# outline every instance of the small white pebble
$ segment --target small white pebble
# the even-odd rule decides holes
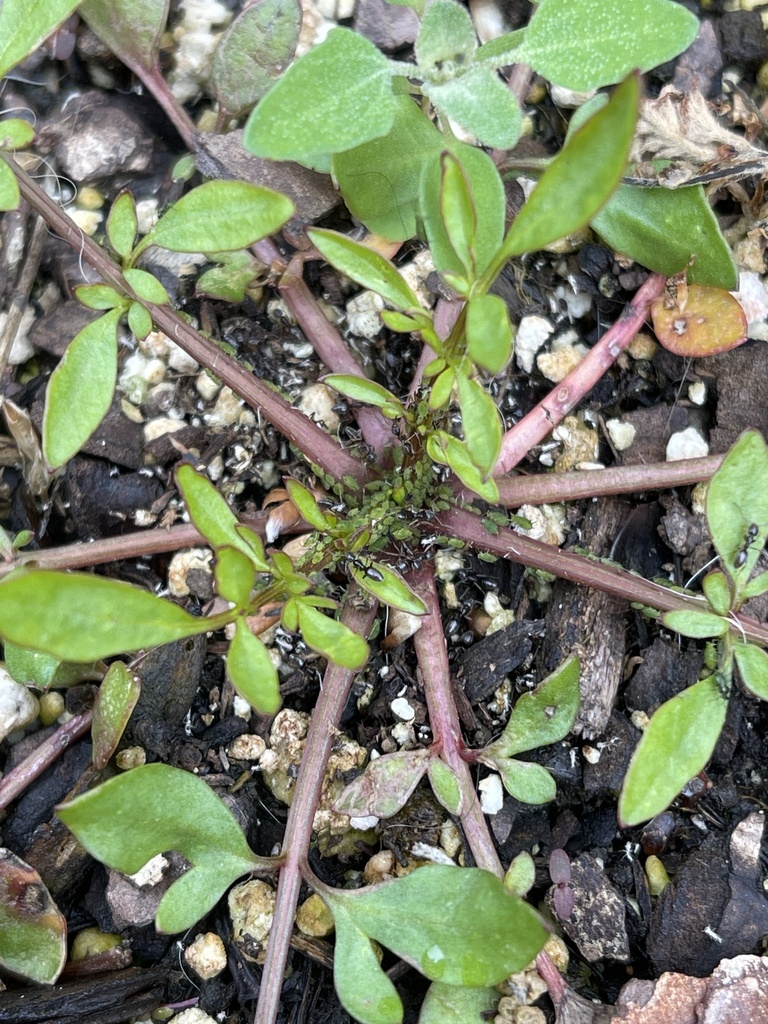
[[[143,433],[145,443],[149,443],[166,434],[175,432],[184,428],[185,424],[183,421],[164,416],[149,420],[144,424]]]
[[[228,756],[235,760],[249,760],[258,761],[266,749],[266,743],[260,736],[247,734],[243,734],[235,738],[233,742],[228,745],[227,752]]]
[[[667,444],[666,453],[666,461],[672,461],[704,457],[709,454],[709,445],[700,432],[695,427],[689,427],[682,431],[672,434]]]
[[[150,387],[160,384],[164,380],[167,370],[166,362],[159,358],[152,358],[146,362],[143,372],[144,379]]]
[[[380,313],[384,308],[384,300],[376,293],[366,289],[348,302],[346,308],[348,329],[353,334],[371,340],[377,337],[382,327]]]
[[[236,694],[233,701],[233,711],[236,716],[248,721],[249,721],[252,716],[252,708],[248,701]]]
[[[340,418],[333,408],[338,400],[338,394],[323,383],[313,383],[304,388],[297,404],[300,411],[314,421],[324,426],[331,433],[336,432],[340,424]]]
[[[168,364],[171,369],[180,374],[187,375],[195,374],[199,370],[199,366],[198,362],[179,346],[173,342],[169,342],[169,347]]]
[[[187,596],[190,592],[186,579],[190,569],[202,569],[211,575],[211,568],[212,552],[206,548],[191,548],[176,553],[171,560],[168,571],[168,584],[171,595],[180,597]]]
[[[646,712],[641,710],[636,710],[631,713],[630,720],[634,726],[642,731],[646,729],[650,720]]]
[[[562,86],[552,85],[550,89],[550,93],[552,100],[558,107],[570,109],[578,108],[590,99],[595,95],[595,90],[583,91],[572,90]]]
[[[222,387],[215,404],[214,408],[203,417],[208,426],[215,428],[219,427],[224,428],[232,425],[238,421],[242,408],[242,402],[229,387]]]
[[[204,934],[198,934],[192,944],[185,949],[184,958],[189,967],[193,969],[198,976],[204,980],[209,980],[219,975],[227,965],[227,959],[226,950],[220,937],[215,932],[208,932]]]
[[[210,375],[206,370],[198,375],[195,384],[196,390],[203,400],[208,402],[214,400],[222,386],[221,382]]]
[[[518,327],[515,342],[515,358],[517,363],[525,372],[530,373],[533,368],[534,358],[539,350],[545,343],[554,330],[553,324],[541,316],[528,316],[522,318]]]
[[[34,721],[39,716],[39,702],[33,693],[22,683],[15,680],[4,667],[0,667],[0,742],[4,739],[13,731],[24,727]]]
[[[402,697],[398,697],[391,702],[390,706],[393,713],[404,722],[411,722],[415,717],[415,711],[406,698]]]
[[[481,806],[483,813],[491,815],[499,812],[503,805],[503,785],[500,777],[497,773],[492,773],[480,781],[478,788],[480,795]]]
[[[688,392],[689,401],[698,406],[702,406],[705,404],[707,396],[707,386],[702,380],[689,385]]]
[[[636,429],[633,425],[614,418],[606,421],[606,429],[613,445],[617,451],[624,451],[632,445],[636,435]]]
[[[593,765],[599,762],[601,755],[600,749],[587,745],[582,748],[582,753],[585,759],[588,763]]]

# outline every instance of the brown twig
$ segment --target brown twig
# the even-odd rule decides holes
[[[74,716],[45,740],[22,762],[6,774],[0,782],[0,809],[5,808],[25,790],[28,785],[60,757],[68,747],[90,729],[92,721],[92,711],[88,710]]]
[[[494,475],[501,476],[520,462],[536,444],[540,443],[585,396],[613,364],[618,356],[627,346],[646,320],[651,303],[662,294],[665,278],[658,274],[650,274],[630,303],[624,309],[619,318],[574,370],[504,436]]]

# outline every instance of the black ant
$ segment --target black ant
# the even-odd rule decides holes
[[[759,531],[759,525],[753,522],[748,525],[742,546],[735,556],[733,563],[734,567],[738,569],[745,565],[747,561],[749,549],[758,537]]]
[[[348,564],[350,564],[360,571],[366,576],[376,582],[383,582],[384,578],[383,574],[369,562],[363,560],[351,553],[346,553],[343,560]]]

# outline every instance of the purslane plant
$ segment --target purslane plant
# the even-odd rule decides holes
[[[510,356],[512,333],[505,307],[487,291],[507,257],[541,246],[593,220],[620,178],[632,132],[639,87],[630,76],[601,111],[575,131],[504,238],[501,180],[487,155],[443,136],[407,94],[392,89],[393,76],[436,108],[440,124],[478,116],[470,85],[521,54],[542,70],[564,50],[551,25],[571,29],[561,0],[543,0],[524,35],[478,48],[464,10],[441,0],[425,13],[417,49],[418,68],[385,69],[386,59],[337,30],[330,38],[335,51],[351,48],[342,68],[381,92],[392,126],[368,141],[332,153],[331,164],[350,208],[384,235],[393,230],[374,221],[357,194],[358,158],[371,167],[372,146],[397,155],[397,142],[410,131],[430,141],[409,181],[392,176],[380,158],[373,161],[395,192],[401,237],[412,235],[417,212],[441,276],[466,303],[453,331],[443,340],[392,266],[344,237],[314,230],[315,247],[352,278],[381,293],[393,308],[384,315],[390,329],[419,333],[434,352],[422,398],[410,405],[378,386],[337,376],[331,381],[353,399],[371,403],[396,425],[405,444],[391,444],[392,475],[373,473],[308,427],[302,434],[280,397],[258,392],[255,399],[279,428],[296,437],[311,464],[322,467],[331,502],[319,501],[297,482],[290,485],[294,502],[318,535],[305,564],[295,566],[280,552],[268,552],[189,466],[179,469],[179,481],[191,514],[217,554],[217,585],[231,608],[204,622],[146,593],[92,577],[30,572],[0,583],[0,634],[52,657],[87,661],[235,622],[228,673],[256,705],[271,711],[277,702],[275,680],[262,644],[243,627],[247,610],[275,597],[287,629],[300,627],[307,641],[332,658],[322,696],[335,706],[319,705],[279,869],[279,914],[270,943],[257,1019],[266,1022],[275,1014],[300,873],[322,889],[302,863],[312,821],[312,775],[318,775],[329,723],[339,721],[343,691],[365,654],[365,641],[348,627],[364,632],[374,613],[347,608],[340,622],[323,613],[336,604],[322,577],[329,567],[341,567],[373,597],[423,616],[416,644],[435,741],[428,769],[434,789],[462,820],[470,849],[481,867],[498,875],[501,869],[473,796],[457,721],[452,715],[447,666],[433,580],[427,567],[403,580],[396,568],[398,544],[412,551],[426,532],[449,531],[473,545],[632,594],[655,593],[658,608],[692,607],[691,599],[643,588],[641,582],[574,556],[556,556],[498,524],[455,506],[453,487],[434,473],[433,464],[447,465],[469,490],[494,501],[500,492],[493,473],[503,446],[498,415],[481,384],[483,372],[498,371]],[[326,892],[337,918],[337,984],[346,1002],[361,1020],[396,1021],[400,1012],[393,992],[373,962],[369,937],[377,938],[435,979],[433,1005],[439,1005],[439,985],[456,981],[453,964],[460,950],[433,942],[431,911],[408,932],[403,917],[403,887],[395,883],[385,891],[346,898]],[[212,360],[192,330],[176,321],[149,279],[136,276],[130,198],[122,197],[110,219],[110,239],[128,274],[94,254],[111,286],[108,330],[125,313],[142,332],[148,318],[223,371],[234,373],[225,359]],[[454,892],[457,912],[470,895],[488,907],[489,920],[507,912],[502,893],[482,873],[455,871],[440,879],[428,868],[418,895],[428,909],[437,889]],[[466,938],[477,958],[471,978],[489,1000],[488,986],[534,951],[542,938],[535,916],[513,904],[523,939],[504,962],[483,963],[479,939]],[[102,812],[89,824],[89,807],[100,806],[101,790],[63,813],[98,855],[117,866],[125,856]],[[195,887],[210,856],[209,840],[188,824],[171,835],[167,829],[169,808],[159,806],[153,843],[176,845],[195,866],[186,885]],[[513,723],[481,759],[501,770],[511,791],[519,794],[521,740]],[[55,624],[35,633],[45,608],[54,620],[86,587],[89,640],[67,639]],[[621,8],[631,35],[658,38],[651,4],[634,2]],[[683,9],[660,3],[665,19],[674,9],[680,15],[665,43],[665,60],[689,42],[696,23]],[[152,80],[153,31],[133,34],[131,45],[147,51],[130,65]],[[597,78],[616,82],[635,66],[652,66],[632,50]],[[615,16],[614,5],[585,0],[577,4],[587,26]],[[96,31],[114,32],[115,18],[96,0],[83,6]],[[2,52],[4,71],[43,36],[27,32]],[[567,686],[558,696],[558,729],[566,728],[573,706],[573,664]],[[285,76],[251,122],[249,138],[286,91]],[[273,868],[257,861],[232,834],[239,870]],[[293,79],[326,62],[330,47],[294,64]],[[463,441],[445,426],[454,393],[461,409]],[[718,249],[713,283],[730,282],[734,265]],[[307,162],[321,167],[331,150],[319,150],[315,135]],[[381,912],[391,913],[401,938],[378,927]],[[0,23],[18,13],[16,2],[4,0]],[[765,640],[759,628],[739,620],[746,635]],[[752,543],[749,522],[734,557]],[[32,603],[35,613],[23,627],[19,611]],[[134,772],[119,783],[141,786],[143,776]],[[114,6],[134,17],[144,16],[129,3]],[[591,37],[586,44],[603,56],[607,48]],[[549,798],[544,777],[538,779],[538,798]],[[156,4],[150,19],[164,23],[165,13]],[[349,981],[364,970],[365,983],[349,988]],[[49,446],[59,442],[57,431],[49,430]],[[533,700],[540,714],[552,707]],[[118,621],[135,615],[130,627]],[[163,220],[173,226],[173,209]]]

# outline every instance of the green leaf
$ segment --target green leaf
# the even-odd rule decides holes
[[[443,409],[451,399],[456,380],[456,372],[451,365],[439,373],[433,382],[432,386],[429,393],[429,408],[433,410]]]
[[[508,793],[521,802],[533,805],[538,805],[552,801],[556,796],[556,785],[550,773],[542,766],[533,762],[525,762],[514,759],[500,759],[495,763],[501,775],[504,786]]]
[[[20,194],[16,178],[11,168],[4,160],[0,159],[0,212],[5,211],[13,210],[18,207],[20,200]]]
[[[125,278],[138,299],[160,305],[169,303],[169,298],[166,290],[159,280],[153,275],[141,269],[127,269],[124,273]]]
[[[348,375],[331,374],[323,378],[323,382],[351,400],[378,407],[378,408],[395,410],[397,415],[401,415],[405,412],[402,404],[392,393],[380,385],[363,377]]]
[[[304,520],[316,529],[325,532],[335,523],[322,511],[312,493],[297,481],[289,478],[285,481],[289,496]]]
[[[127,190],[122,190],[115,199],[112,205],[107,219],[106,230],[109,243],[117,254],[123,257],[129,256],[133,248],[138,230],[138,221],[135,202],[132,193]]]
[[[360,669],[366,662],[369,655],[368,645],[364,639],[340,622],[325,615],[304,601],[297,601],[298,625],[304,639],[308,645],[339,666],[351,669]]]
[[[146,338],[151,332],[153,328],[153,322],[149,313],[143,305],[139,302],[132,302],[128,309],[127,319],[129,328],[135,337],[140,340]]]
[[[103,769],[116,749],[140,695],[141,685],[139,678],[132,673],[123,662],[117,661],[111,664],[101,684],[93,711],[93,721],[91,730],[93,746],[93,763],[95,768]]]
[[[358,584],[365,590],[389,606],[416,615],[426,614],[426,607],[423,602],[411,589],[399,574],[381,562],[372,562],[368,565],[364,563],[364,568],[360,568],[353,563],[349,564],[348,570]]]
[[[334,962],[334,982],[337,994],[344,1009],[362,1024],[399,1024],[402,1020],[402,1004],[393,984],[381,968],[371,943],[365,932],[355,925],[343,906],[333,908],[335,931]]]
[[[633,135],[639,99],[639,82],[636,75],[631,75],[615,90],[609,102],[574,133],[548,168],[515,220],[504,241],[500,264],[511,256],[538,249],[577,230],[592,219],[618,184],[626,163]]]
[[[459,373],[457,379],[463,430],[470,455],[473,461],[487,475],[491,474],[500,452],[502,439],[502,423],[500,415],[493,399],[479,383]]]
[[[746,688],[755,696],[763,700],[768,700],[768,655],[765,651],[753,644],[735,643],[733,649],[734,655],[742,682]]]
[[[429,780],[436,798],[439,802],[450,814],[458,816],[462,813],[463,803],[460,785],[457,775],[449,765],[438,757],[432,756],[429,761],[428,770]]]
[[[121,309],[115,309],[85,326],[70,343],[48,383],[43,424],[43,449],[46,461],[52,468],[61,467],[79,451],[99,425],[110,407],[116,384],[117,370],[117,326],[123,314]]]
[[[90,0],[86,0],[79,6],[79,12],[91,28],[126,65],[150,70],[156,65],[160,40],[168,15],[170,0]]]
[[[465,69],[471,62],[478,45],[474,26],[467,10],[452,0],[435,0],[425,12],[415,44],[415,54],[420,76],[439,80]]]
[[[467,304],[465,327],[468,354],[473,362],[492,373],[499,373],[510,359],[514,336],[506,303],[496,295],[487,294],[472,297]]]
[[[525,967],[542,947],[547,934],[534,910],[505,890],[500,879],[486,871],[431,865],[420,868],[404,878],[370,888],[351,891],[334,890],[324,895],[335,916],[340,907],[359,929],[404,959],[431,980],[457,986],[482,987],[500,983],[508,974]],[[446,928],[446,921],[461,922],[461,928]]]
[[[488,41],[479,48],[475,56],[475,63],[483,62],[494,67],[503,67],[517,62],[517,51],[525,36],[525,30],[521,29],[503,35]]]
[[[51,985],[56,981],[66,961],[67,947],[67,922],[56,906],[37,871],[6,848],[0,849],[0,967],[39,985]]]
[[[165,933],[176,933],[188,929],[210,910],[233,882],[242,875],[271,867],[270,861],[251,852],[233,815],[203,780],[189,773],[161,764],[151,764],[132,770],[57,808],[57,814],[91,855],[109,867],[128,874],[134,874],[158,853],[178,851],[193,866],[173,884],[160,902],[156,915],[157,929]]]
[[[720,616],[727,615],[730,609],[731,601],[730,589],[725,575],[721,572],[715,571],[707,574],[702,581],[702,589],[713,611]]]
[[[473,279],[475,271],[475,246],[477,226],[477,215],[470,188],[462,166],[454,156],[448,152],[444,152],[440,157],[441,173],[441,182],[439,200],[441,219],[451,246],[462,271]]]
[[[18,645],[50,654],[62,660],[81,662],[92,662],[105,657],[163,644],[207,631],[220,624],[214,619],[202,619],[190,615],[177,606],[129,584],[86,574],[37,570],[9,576],[0,583],[0,636]]]
[[[515,61],[529,64],[542,76],[555,84],[582,91],[598,88],[618,82],[635,69],[645,72],[675,57],[688,47],[698,31],[698,19],[681,5],[664,0],[623,0],[619,5],[612,0],[540,0],[528,25],[521,45],[515,52]]]
[[[245,618],[242,616],[237,619],[235,635],[230,645],[226,660],[227,675],[239,694],[259,712],[268,715],[274,714],[280,709],[281,701],[277,672],[269,653],[263,642],[251,633]]]
[[[513,858],[505,874],[503,882],[506,889],[522,898],[526,895],[535,884],[536,874],[535,863],[532,856],[526,851],[522,851]]]
[[[213,252],[241,249],[277,231],[295,213],[293,203],[287,197],[264,187],[240,181],[226,180],[213,180],[205,183],[187,193],[170,208],[134,250],[133,259],[148,246],[155,245],[176,252]]]
[[[103,665],[100,670],[95,662],[85,664],[62,662],[59,658],[23,647],[5,640],[3,644],[3,654],[7,669],[16,681],[27,684],[31,684],[44,691],[52,687],[67,687],[88,680],[100,680],[103,676]]]
[[[439,112],[456,122],[473,135],[485,146],[507,149],[514,147],[520,137],[521,123],[520,109],[514,96],[494,71],[487,67],[478,64],[459,77],[441,83],[425,82],[421,89]]]
[[[0,7],[0,78],[4,77],[7,72],[35,50],[74,10],[78,5],[77,0],[4,0]]]
[[[365,817],[372,815],[381,818],[391,817],[405,805],[425,773],[432,758],[428,749],[394,752],[371,760],[363,772],[348,784],[334,803],[334,810],[352,817]]]
[[[217,593],[226,600],[233,603],[237,608],[242,608],[248,603],[255,579],[254,566],[250,556],[246,554],[241,550],[227,546],[216,548],[216,555],[215,576]]]
[[[220,107],[231,116],[241,117],[261,99],[294,57],[301,24],[301,8],[297,0],[259,0],[243,10],[220,38],[213,57],[211,81]]]
[[[176,469],[176,479],[192,522],[214,550],[224,547],[231,547],[247,555],[256,571],[263,572],[271,571],[259,538],[252,534],[246,539],[243,535],[236,516],[216,487],[202,474],[195,471],[191,465],[184,463]]]
[[[759,596],[768,591],[768,572],[763,572],[748,582],[741,592],[741,596],[745,601],[755,597]]]
[[[498,757],[509,757],[528,750],[558,742],[565,737],[572,728],[578,712],[580,700],[579,678],[580,664],[578,657],[570,657],[531,692],[523,694],[516,703],[502,736],[483,750],[494,760]]]
[[[422,309],[418,299],[394,266],[380,254],[354,241],[343,234],[323,229],[310,229],[307,233],[312,242],[327,262],[359,284],[376,292],[395,308],[406,311]]]
[[[591,225],[612,249],[665,276],[671,276],[687,268],[687,278],[692,283],[732,290],[736,289],[738,275],[730,247],[722,234],[716,217],[711,209],[702,185],[673,189],[645,188],[621,184],[602,209],[591,219]]]
[[[75,293],[78,300],[82,305],[95,310],[110,310],[118,307],[123,311],[128,308],[129,301],[122,295],[110,286],[101,284],[83,285],[76,287]]]
[[[711,756],[724,722],[727,709],[727,701],[720,692],[713,676],[700,681],[660,706],[653,716],[635,751],[625,778],[619,802],[618,813],[621,827],[629,827],[650,819],[667,807],[678,794],[686,783],[703,769]]]
[[[28,121],[17,118],[8,118],[0,121],[0,149],[10,151],[24,148],[30,145],[35,137],[35,132],[33,127]]]
[[[450,467],[463,484],[487,501],[494,504],[499,500],[498,486],[493,479],[485,479],[482,471],[473,461],[465,444],[443,431],[434,431],[427,438],[427,452],[434,461],[446,464]]]
[[[723,636],[729,631],[730,625],[729,620],[719,615],[704,611],[686,610],[677,610],[664,613],[661,618],[663,625],[681,635],[697,639]]]
[[[210,258],[220,264],[203,273],[196,281],[194,293],[198,296],[207,296],[235,303],[243,302],[248,288],[252,285],[264,269],[249,252],[241,250],[230,253],[210,254]]]
[[[428,990],[421,1007],[419,1017],[419,1024],[484,1024],[493,1019],[493,1013],[499,998],[499,992],[491,988],[462,988],[433,982]]]
[[[416,217],[421,171],[428,159],[437,158],[447,142],[409,95],[395,95],[394,100],[394,120],[388,133],[332,157],[332,171],[349,211],[371,231],[390,241],[401,241],[416,235]]]
[[[245,148],[259,156],[275,160],[292,160],[305,163],[321,155],[343,152],[388,132],[396,115],[389,63],[382,53],[364,37],[348,29],[335,27],[322,42],[296,61],[259,103],[246,124],[243,141]]]
[[[721,560],[721,567],[736,587],[736,606],[741,602],[740,593],[754,570],[758,558],[768,535],[768,450],[761,434],[753,429],[743,433],[727,454],[721,465],[710,481],[707,490],[706,509],[707,521],[714,547]]]

